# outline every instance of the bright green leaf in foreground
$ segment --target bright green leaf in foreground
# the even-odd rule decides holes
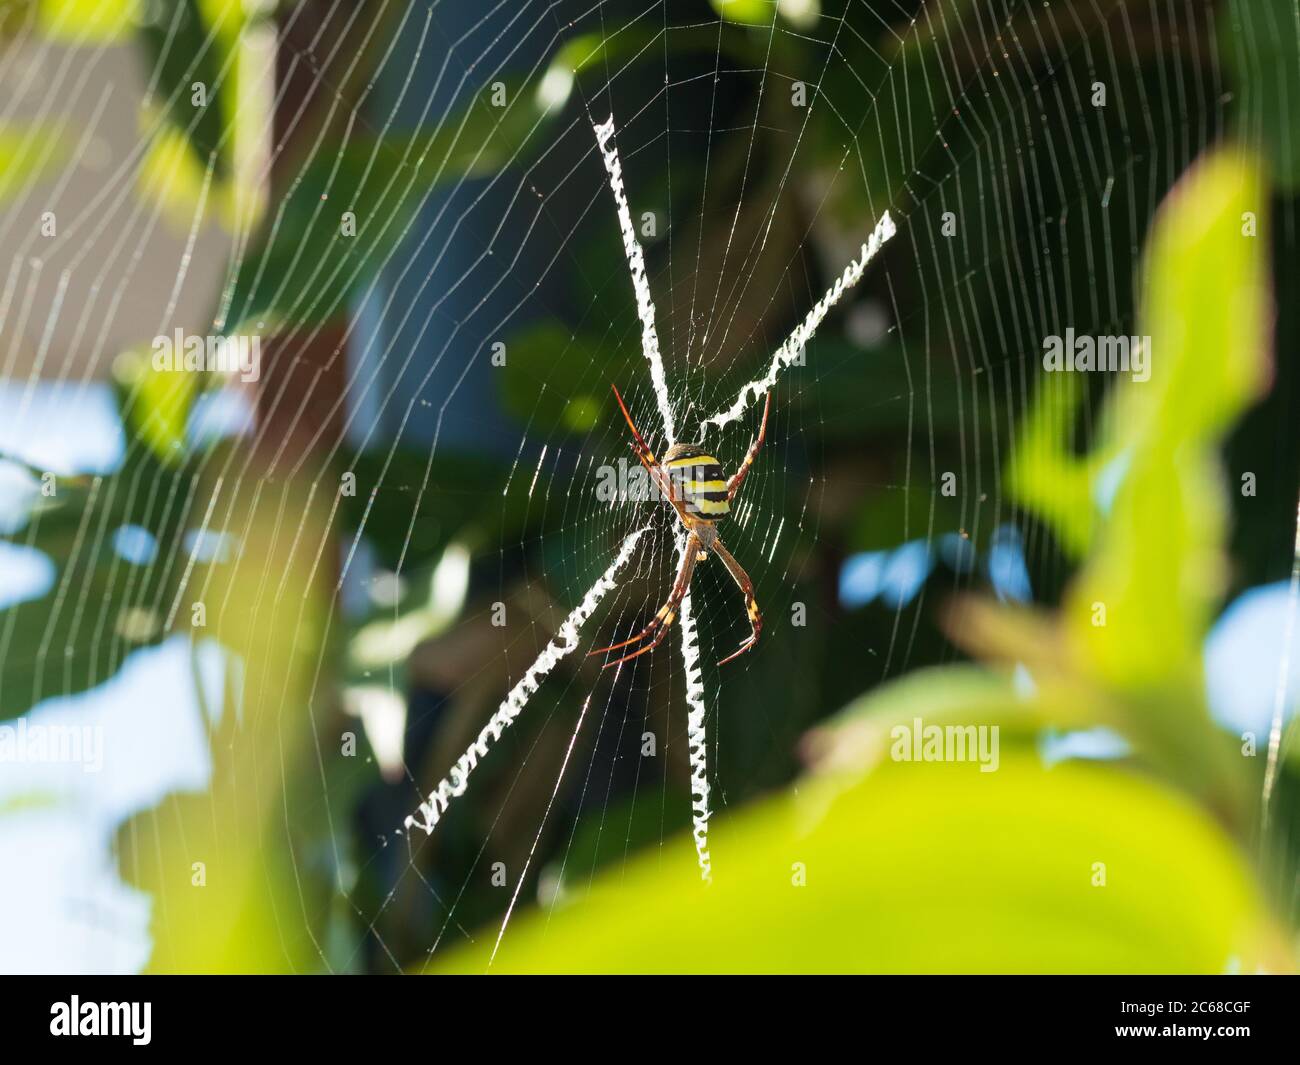
[[[696,877],[689,839],[639,860],[568,909],[519,917],[508,931],[491,971],[738,972],[794,971],[979,972],[1214,972],[1257,965],[1264,920],[1246,871],[1228,839],[1195,807],[1139,777],[1114,768],[1074,765],[1043,769],[1033,754],[1001,751],[998,771],[983,773],[975,763],[893,763],[865,778],[822,777],[783,797],[722,820],[711,835],[716,882],[705,888]],[[485,930],[445,968],[476,971],[486,966],[496,929]]]
[[[1262,192],[1255,170],[1241,157],[1224,151],[1200,162],[1182,178],[1159,212],[1149,242],[1139,332],[1150,339],[1150,381],[1137,382],[1121,377],[1107,413],[1106,435],[1112,452],[1122,455],[1125,466],[1096,554],[1065,606],[1070,637],[1094,670],[1110,681],[1132,689],[1199,675],[1200,647],[1223,585],[1226,512],[1216,447],[1233,421],[1264,388],[1268,372],[1269,295],[1261,242],[1242,222],[1245,215],[1262,211]]]
[[[1200,647],[1223,585],[1226,514],[1216,450],[1231,425],[1264,388],[1269,371],[1270,294],[1264,259],[1263,193],[1256,170],[1245,157],[1225,149],[1200,161],[1181,179],[1157,215],[1147,249],[1138,333],[1143,343],[1147,380],[1135,372],[1117,374],[1108,394],[1098,441],[1087,454],[1075,457],[1070,444],[1083,387],[1068,374],[1046,374],[1035,406],[1026,418],[1009,479],[1020,501],[1048,520],[1063,544],[1092,558],[1066,603],[1065,622],[1074,660],[1085,663],[1098,678],[1136,691],[1199,675]]]

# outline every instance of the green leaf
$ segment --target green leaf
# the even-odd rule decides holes
[[[1095,680],[1131,691],[1176,684],[1183,693],[1198,687],[1200,648],[1225,577],[1226,508],[1216,450],[1232,423],[1265,389],[1270,370],[1271,299],[1260,234],[1266,231],[1262,186],[1250,160],[1225,149],[1199,161],[1179,181],[1155,219],[1147,250],[1138,330],[1146,354],[1148,379],[1121,372],[1109,389],[1095,446],[1081,457],[1073,454],[1073,432],[1084,385],[1070,374],[1047,374],[1023,429],[1008,479],[1019,500],[1048,520],[1063,545],[1091,559],[1065,602],[1065,631],[1074,661],[1087,662]]]
[[[311,552],[297,550],[293,539],[276,535],[276,518],[261,511],[251,496],[236,494],[229,526],[240,530],[241,548],[273,577],[284,594],[278,604],[257,605],[262,579],[245,566],[214,566],[191,587],[205,587],[209,602],[226,604],[218,617],[213,611],[208,632],[239,664],[240,682],[229,691],[208,734],[213,772],[205,792],[171,792],[153,809],[139,812],[121,826],[114,844],[124,876],[153,899],[149,969],[158,972],[304,972],[323,968],[322,948],[333,907],[349,877],[346,847],[337,846],[328,825],[358,802],[354,789],[364,776],[351,768],[346,778],[332,776],[328,802],[319,802],[320,776],[342,760],[335,741],[321,747],[322,735],[313,731],[313,687],[317,665],[329,656],[327,614],[330,582],[315,565]],[[326,536],[328,515],[300,480],[285,484],[283,504],[301,519],[309,543]],[[343,961],[355,955],[355,942],[342,951]]]
[[[792,24],[803,29],[810,29],[816,25],[820,17],[820,0],[710,0],[714,10],[725,20],[744,25],[764,27],[771,26],[774,20],[774,12]]]
[[[9,539],[44,553],[56,566],[55,584],[47,595],[0,610],[0,645],[5,646],[6,665],[0,680],[0,721],[21,714],[46,697],[79,693],[112,677],[128,653],[165,637],[164,624],[187,560],[180,538],[200,518],[185,507],[193,486],[192,470],[162,465],[149,449],[135,449],[123,469],[109,477],[57,478],[56,495],[38,507],[26,529]],[[127,524],[144,527],[157,542],[157,562],[139,567],[118,556],[111,543],[115,530]]]
[[[166,116],[173,126],[185,134],[199,164],[204,168],[213,157],[215,173],[219,179],[228,175],[232,140],[223,138],[235,115],[237,64],[233,58],[244,21],[241,4],[223,1],[204,3],[197,0],[181,0],[178,10],[164,10],[158,19],[140,22],[138,34],[149,68],[158,79],[154,98],[167,105]],[[196,106],[193,95],[195,83],[201,83],[207,99],[203,106]],[[212,17],[204,17],[206,8]]]
[[[601,346],[599,339],[582,334],[575,335],[558,323],[547,321],[530,327],[508,340],[508,360],[498,376],[505,409],[522,424],[535,425],[544,436],[554,429],[584,435],[596,426],[612,405],[608,377],[601,369],[613,361],[615,350]]]
[[[1264,389],[1269,371],[1270,297],[1261,241],[1243,232],[1243,214],[1262,210],[1262,191],[1254,168],[1243,158],[1225,150],[1198,162],[1180,181],[1157,215],[1147,253],[1140,332],[1150,338],[1150,381],[1119,380],[1107,408],[1102,451],[1122,456],[1124,469],[1093,558],[1064,605],[1068,637],[1103,680],[1131,690],[1163,683],[1199,685],[1201,645],[1225,578],[1226,507],[1216,448],[1233,421]]]
[[[71,155],[72,145],[64,130],[54,125],[35,125],[4,122],[0,124],[0,204],[13,200],[50,173],[63,165]]]
[[[1009,488],[1021,504],[1037,512],[1051,525],[1065,548],[1077,557],[1086,555],[1092,546],[1097,529],[1093,490],[1094,480],[1105,466],[1107,456],[1099,452],[1080,460],[1070,446],[1079,405],[1085,394],[1083,382],[1073,373],[1043,379],[1036,402],[1024,418],[1008,473]]]
[[[200,390],[201,380],[207,376],[194,372],[161,371],[154,368],[150,359],[138,352],[126,353],[114,363],[114,371],[122,385],[129,390],[129,398],[124,404],[124,413],[136,437],[146,445],[161,462],[174,466],[183,462],[186,456],[186,429],[193,402]]]
[[[707,888],[698,882],[688,836],[598,881],[589,896],[562,910],[517,916],[491,969],[495,972],[1222,972],[1237,964],[1250,970],[1263,950],[1264,913],[1240,857],[1218,828],[1193,806],[1140,777],[1099,766],[1065,765],[1046,771],[1032,753],[1003,753],[998,771],[982,774],[974,763],[892,763],[866,778],[820,777],[781,797],[716,822],[710,838],[716,881]],[[486,934],[444,963],[442,971],[483,970],[495,935]],[[801,866],[807,885],[794,886]]]
[[[48,38],[73,44],[79,47],[113,43],[128,37],[136,24],[139,0],[37,0],[37,24],[41,33]],[[0,14],[0,19],[11,16],[16,24],[26,16],[26,4],[6,4],[4,14]]]

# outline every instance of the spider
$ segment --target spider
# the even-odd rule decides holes
[[[717,664],[724,665],[752,648],[760,637],[762,621],[750,577],[724,545],[717,531],[717,522],[725,517],[765,438],[772,395],[767,393],[760,429],[738,471],[725,481],[721,464],[702,444],[678,443],[668,449],[659,463],[636,427],[616,386],[611,385],[619,406],[633,436],[632,449],[665,500],[673,507],[688,535],[683,560],[668,599],[645,628],[630,639],[589,652],[589,657],[621,649],[651,638],[644,646],[604,665],[607,669],[653,650],[664,639],[689,588],[696,563],[705,560],[711,552],[720,559],[744,595],[747,616],[752,632],[737,650]]]

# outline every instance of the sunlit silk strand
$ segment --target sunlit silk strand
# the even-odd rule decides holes
[[[593,127],[613,194],[642,329],[642,350],[649,364],[651,380],[669,447],[676,442],[676,428],[656,329],[654,304],[647,277],[642,249],[636,238],[622,175],[621,162],[613,138],[616,126],[612,117]],[[691,778],[693,835],[702,878],[711,882],[711,865],[707,843],[707,828],[710,815],[707,772],[704,691],[698,641],[688,593],[680,607],[680,627],[688,709],[688,750]],[[748,404],[770,390],[782,369],[793,364],[828,313],[862,277],[868,264],[897,230],[888,211],[879,220],[858,260],[850,263],[831,288],[775,353],[767,374],[746,385],[730,408],[704,421],[702,427],[723,426],[740,418]],[[679,532],[677,546],[680,566],[686,546],[686,537]]]
[[[655,309],[645,270],[644,257],[632,225],[617,148],[612,143],[615,126],[612,114],[605,123],[594,126],[616,207],[642,328],[642,349],[649,364],[651,380],[669,447],[676,442],[675,424],[655,324]],[[679,607],[679,625],[688,712],[688,753],[692,799],[692,833],[702,880],[711,883],[711,865],[707,842],[707,829],[710,816],[705,721],[704,690],[698,640],[688,592]],[[679,532],[677,538],[678,566],[684,560],[686,536]]]
[[[761,397],[773,387],[781,370],[795,363],[804,347],[813,336],[827,314],[862,277],[867,266],[887,241],[896,234],[896,226],[887,210],[878,221],[867,243],[862,245],[860,257],[848,265],[832,287],[776,351],[766,374],[746,384],[730,407],[702,421],[702,430],[712,426],[722,427],[740,418],[749,404]]]
[[[416,813],[404,819],[406,829],[420,828],[430,835],[453,799],[466,792],[470,774],[492,746],[522,712],[542,681],[559,661],[577,649],[580,630],[607,593],[615,587],[617,574],[630,558],[636,545],[648,529],[643,527],[628,536],[611,564],[562,623],[555,637],[541,653],[510,692],[467,750],[462,754],[446,777],[435,787],[428,800],[419,807]]]
[[[679,605],[679,627],[681,631],[688,711],[687,744],[692,802],[692,833],[702,880],[711,883],[711,862],[707,840],[708,823],[711,813],[709,804],[710,790],[707,775],[707,759],[703,680],[696,626],[692,611],[691,596],[688,592]],[[684,558],[686,537],[680,536],[678,542],[679,567]]]
[[[593,127],[609,179],[610,188],[615,200],[625,253],[631,274],[642,331],[642,350],[650,366],[651,380],[658,404],[668,445],[676,444],[676,430],[655,323],[655,310],[646,272],[643,253],[634,231],[622,176],[621,164],[616,146],[611,143],[615,128],[612,114],[606,122]]]

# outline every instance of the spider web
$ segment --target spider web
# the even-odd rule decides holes
[[[625,541],[612,565],[596,582],[561,627],[560,638],[545,649],[446,778],[440,782],[416,816],[406,818],[407,828],[418,825],[430,834],[452,799],[465,793],[470,771],[525,707],[542,677],[577,646],[579,631],[606,593],[613,589],[616,576],[628,560],[641,534],[639,530]],[[652,295],[646,282],[644,256],[633,229],[617,149],[611,144],[615,129],[613,118],[594,128],[617,209],[620,231],[631,274],[642,332],[641,341],[668,448],[676,444],[676,423],[659,347]],[[689,590],[679,608],[683,668],[687,677],[688,729],[693,815],[693,833],[702,879],[710,882],[711,874],[707,843],[707,824],[710,814],[705,732],[704,690],[699,663],[699,652]],[[739,418],[750,400],[768,394],[781,370],[795,363],[827,313],[862,276],[867,264],[896,230],[887,212],[861,251],[861,258],[849,265],[839,279],[777,351],[766,374],[743,387],[735,402],[727,409],[704,420],[704,426],[722,426]],[[677,530],[676,541],[679,568],[685,564],[689,543],[684,531]]]
[[[725,876],[726,855],[708,847],[710,817],[789,778],[800,731],[865,687],[953,652],[925,645],[932,599],[986,580],[999,544],[1038,574],[1068,570],[1055,542],[1011,504],[1000,478],[1034,382],[1042,338],[1069,323],[1104,335],[1133,332],[1131,263],[1163,192],[1231,122],[1229,86],[1212,3],[828,0],[352,4],[290,4],[269,41],[260,4],[212,4],[198,37],[185,37],[187,4],[124,5],[158,30],[138,87],[149,106],[129,151],[100,162],[118,87],[106,73],[121,48],[66,12],[14,16],[0,79],[34,82],[26,121],[66,120],[64,143],[23,140],[19,158],[47,175],[0,218],[9,253],[0,294],[0,375],[10,398],[5,470],[24,484],[54,470],[80,493],[51,587],[0,619],[0,665],[38,718],[104,714],[110,771],[93,781],[19,773],[0,800],[51,788],[64,798],[48,822],[94,859],[100,936],[63,967],[134,969],[184,927],[181,915],[112,885],[144,883],[183,811],[147,820],[166,795],[197,793],[218,855],[234,854],[239,810],[216,796],[223,772],[262,798],[267,846],[283,851],[290,890],[274,895],[267,857],[268,935],[287,967],[399,969],[490,932],[499,948],[520,905],[562,906],[606,867],[690,831],[702,877]],[[193,290],[208,294],[214,330],[235,329],[246,310],[296,323],[257,390],[225,388],[190,419],[187,477],[155,477],[131,465],[151,444],[122,428],[121,456],[98,464],[51,446],[50,410],[93,403],[126,342],[170,333]],[[770,435],[721,533],[754,580],[767,625],[757,648],[723,669],[713,666],[747,630],[741,596],[719,565],[701,564],[671,636],[655,653],[602,673],[585,652],[636,633],[667,595],[685,544],[662,504],[600,493],[610,471],[635,467],[609,384],[616,383],[655,453],[677,440],[704,439],[732,473],[751,442],[765,390],[774,394]],[[211,136],[186,199],[174,175],[138,190],[191,87],[165,75],[182,52],[261,129],[262,153],[243,153],[237,122]],[[840,607],[816,558],[873,550],[877,572],[870,627],[813,626],[851,661],[844,689],[794,617]],[[125,744],[197,730],[203,752],[124,797]],[[141,718],[79,702],[162,660],[172,638],[186,645],[180,680],[137,701]],[[93,163],[98,185],[39,238],[40,212]],[[275,632],[303,658],[260,670],[242,634]],[[27,503],[7,540],[35,552],[51,520]],[[373,204],[358,251],[338,227],[349,194]],[[141,525],[184,533],[135,558],[118,533]],[[293,85],[328,103],[322,129],[284,101]],[[371,756],[338,766],[339,734],[364,726]],[[135,285],[161,267],[165,296],[140,319]],[[196,691],[190,731],[163,713],[183,683]],[[261,194],[221,202],[225,164]],[[373,633],[411,656],[359,656]],[[305,213],[312,245],[276,242]],[[207,604],[206,633],[185,624],[194,601]],[[125,416],[148,402],[139,383],[125,389]],[[223,401],[257,416],[222,425]],[[949,501],[937,488],[948,471],[963,488]],[[1097,81],[1112,88],[1104,109],[1089,101]],[[36,627],[35,665],[21,637]]]

